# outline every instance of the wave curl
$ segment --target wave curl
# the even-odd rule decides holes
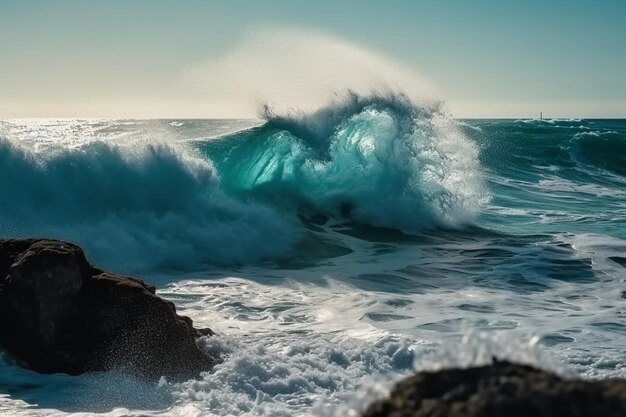
[[[418,106],[405,96],[396,94],[364,96],[351,94],[344,100],[335,102],[313,113],[292,112],[285,115],[274,114],[267,106],[262,113],[267,121],[263,126],[213,141],[198,143],[198,149],[213,160],[221,178],[223,187],[231,194],[297,210],[304,208],[338,218],[349,218],[369,225],[394,228],[410,233],[437,227],[461,227],[471,222],[487,198],[478,161],[478,152],[474,144],[465,138],[452,120],[437,106]]]

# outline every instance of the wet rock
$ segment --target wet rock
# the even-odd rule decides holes
[[[590,381],[575,379],[564,379],[552,373],[536,369],[532,367],[495,360],[493,364],[467,369],[451,369],[434,372],[421,372],[403,379],[393,388],[389,398],[371,404],[362,417],[543,417],[609,417],[626,416],[626,380],[610,379],[599,381]]]
[[[190,318],[177,315],[174,304],[155,295],[155,288],[138,279],[117,275],[97,269],[88,263],[81,248],[66,242],[44,239],[0,240],[0,346],[11,360],[22,366],[44,373],[64,373],[73,374],[122,368],[154,379],[163,375],[176,378],[187,378],[209,369],[217,362],[216,358],[201,351],[196,344],[197,337],[213,334],[210,329],[195,329]]]

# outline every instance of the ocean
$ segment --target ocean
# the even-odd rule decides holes
[[[400,96],[353,97],[311,113],[275,114],[266,108],[259,120],[183,120],[25,119],[0,121],[0,237],[48,236],[81,244],[92,262],[105,269],[144,278],[200,327],[211,327],[219,335],[200,341],[204,348],[220,352],[225,361],[196,381],[150,383],[116,371],[78,376],[40,375],[0,361],[0,416],[88,415],[127,416],[251,416],[342,415],[347,406],[357,408],[384,392],[391,382],[412,370],[481,363],[496,355],[587,378],[626,376],[626,120],[544,119],[456,120],[437,106],[417,105]]]

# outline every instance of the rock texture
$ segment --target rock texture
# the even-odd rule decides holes
[[[540,417],[611,417],[626,416],[626,380],[617,380],[589,381],[564,379],[554,374],[526,366],[496,361],[490,365],[466,369],[453,369],[436,372],[421,372],[402,380],[393,389],[388,399],[371,404],[362,417]]]
[[[176,378],[190,377],[210,368],[216,363],[217,359],[201,351],[196,344],[197,337],[213,334],[210,329],[198,330],[193,328],[191,319],[177,315],[174,304],[155,296],[155,288],[140,280],[108,273],[90,265],[80,247],[66,242],[43,239],[24,240],[0,240],[0,347],[7,353],[9,358],[22,366],[44,373],[65,373],[72,374],[121,368],[138,373],[150,378],[157,378],[163,375]]]

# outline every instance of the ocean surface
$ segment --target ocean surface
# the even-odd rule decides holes
[[[401,97],[355,97],[308,114],[277,115],[268,110],[261,120],[0,120],[0,237],[47,236],[70,240],[84,247],[90,260],[103,268],[144,278],[201,327],[212,327],[219,335],[200,342],[207,349],[221,352],[226,361],[196,381],[148,383],[117,371],[79,376],[39,375],[0,361],[0,416],[89,415],[97,413],[113,416],[339,415],[383,393],[392,381],[412,370],[481,363],[495,355],[589,378],[626,375],[626,120],[454,120],[436,107],[417,106]]]

